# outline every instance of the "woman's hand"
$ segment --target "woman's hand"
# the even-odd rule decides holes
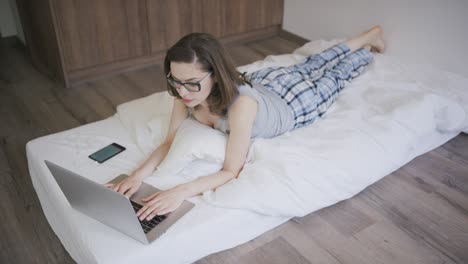
[[[105,184],[104,186],[108,187],[109,188],[126,196],[129,198],[138,190],[142,183],[143,177],[140,176],[136,174],[132,173],[133,174],[116,184]]]
[[[141,200],[146,204],[136,213],[140,220],[147,219],[145,220],[150,220],[156,215],[163,215],[176,210],[186,198],[187,194],[186,190],[180,185],[165,191],[157,192]]]

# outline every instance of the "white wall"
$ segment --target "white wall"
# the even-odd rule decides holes
[[[16,4],[16,0],[9,0],[15,23],[16,29],[16,34],[19,39],[24,43],[22,44],[26,44],[24,33],[22,27],[22,26],[17,8]]]
[[[402,59],[412,62],[433,64],[443,69],[458,73],[468,77],[468,0],[367,0],[285,0],[285,10],[283,22],[283,28],[288,31],[311,40],[318,39],[328,39],[352,36],[376,24],[380,25],[384,28],[388,54],[398,56]]]
[[[16,28],[12,11],[9,0],[0,0],[0,30],[2,34],[2,37],[7,37],[9,36],[16,35]]]
[[[22,27],[18,13],[15,0],[0,0],[0,30],[2,37],[6,37],[13,36],[17,35],[20,40],[25,44],[25,38],[23,32]]]

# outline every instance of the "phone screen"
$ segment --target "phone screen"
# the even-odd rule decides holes
[[[102,163],[107,160],[121,152],[125,150],[125,147],[122,146],[115,143],[113,143],[97,151],[88,157],[100,163]]]

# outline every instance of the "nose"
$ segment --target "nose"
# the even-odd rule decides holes
[[[186,86],[181,85],[183,86],[180,86],[177,90],[178,94],[182,97],[186,97],[184,96],[186,95],[190,92],[184,87]]]

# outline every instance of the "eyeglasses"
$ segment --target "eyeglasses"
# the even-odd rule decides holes
[[[175,80],[172,76],[170,71],[166,77],[169,84],[176,89],[180,89],[182,86],[185,87],[186,90],[190,92],[198,92],[201,90],[201,86],[200,83],[205,79],[213,73],[211,71],[200,80],[196,82],[181,82],[177,80]]]

